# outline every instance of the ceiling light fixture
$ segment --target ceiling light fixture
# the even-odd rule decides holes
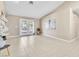
[[[29,1],[30,5],[31,4],[35,3],[33,1]]]

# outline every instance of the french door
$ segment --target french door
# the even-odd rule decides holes
[[[34,20],[24,19],[20,19],[20,35],[33,35],[34,33]]]

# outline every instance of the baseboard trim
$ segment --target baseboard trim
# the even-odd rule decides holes
[[[74,42],[75,40],[79,38],[79,36],[77,37],[73,38],[75,39],[70,40],[70,42]]]
[[[18,37],[29,36],[33,36],[31,35],[26,35],[20,36],[22,35],[16,35],[12,36],[8,35],[7,37],[12,37],[10,38]]]
[[[44,36],[57,39],[68,43],[74,42],[75,40],[79,38],[79,37],[73,38],[75,39],[67,40],[57,37],[49,35],[45,34],[47,35],[43,34],[43,36]]]
[[[16,37],[20,37],[17,35],[15,36],[6,36],[11,38]]]
[[[75,40],[79,38],[79,36],[73,39],[69,40],[67,40],[57,37],[45,34],[41,34],[44,36],[57,39],[68,43],[74,42]],[[11,38],[17,37],[21,37],[17,35],[15,36],[7,36]]]

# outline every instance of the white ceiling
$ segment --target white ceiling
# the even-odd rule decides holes
[[[62,1],[34,1],[34,3],[32,4],[29,3],[29,1],[21,1],[17,2],[13,1],[6,1],[5,4],[7,14],[19,16],[22,16],[35,18],[39,18],[43,16],[52,11],[53,11],[64,2]]]

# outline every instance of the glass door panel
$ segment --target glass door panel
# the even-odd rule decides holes
[[[24,19],[20,19],[20,35],[30,35],[34,34],[34,21],[32,20]]]

